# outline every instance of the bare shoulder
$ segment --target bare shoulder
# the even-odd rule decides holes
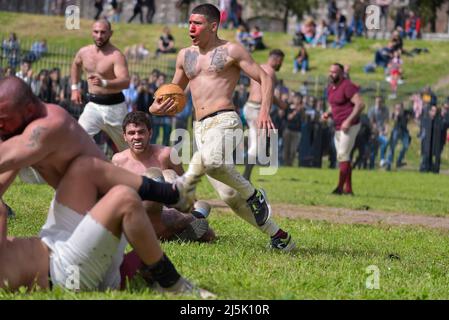
[[[240,43],[227,41],[224,45],[228,52],[231,57],[236,57],[249,56],[249,54],[248,52]]]
[[[117,47],[113,46],[113,55],[116,57],[118,57],[122,59],[125,59],[125,56],[124,55]]]
[[[129,150],[124,150],[124,151],[114,154],[111,161],[113,164],[120,167],[123,166],[126,161],[127,161],[129,153]]]
[[[262,64],[261,67],[268,75],[274,79],[276,78],[276,74],[275,70],[272,67],[267,64]]]
[[[161,164],[161,169],[165,169],[169,168],[170,160],[171,147],[169,147],[158,145],[150,145],[151,149],[151,154],[155,156],[160,164]]]
[[[45,104],[45,115],[36,119],[29,123],[29,124],[24,131],[25,135],[29,136],[29,142],[34,145],[53,141],[53,142],[58,141],[66,136],[66,132],[69,125],[70,119],[66,111],[57,105]]]
[[[92,45],[87,45],[79,49],[79,50],[77,54],[78,56],[82,57],[88,54],[92,51],[93,48]]]

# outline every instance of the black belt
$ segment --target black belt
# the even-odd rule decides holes
[[[87,96],[89,102],[91,102],[102,105],[112,105],[121,103],[125,101],[125,98],[122,92],[117,93],[100,95],[102,94],[94,94],[88,93]]]
[[[222,113],[231,112],[235,112],[235,110],[233,109],[227,109],[225,110],[221,110],[217,111],[205,116],[199,120],[197,121],[202,121],[208,118],[213,117]]]
[[[52,290],[53,288],[53,283],[51,279],[50,269],[49,267],[48,276],[48,281],[49,289]]]

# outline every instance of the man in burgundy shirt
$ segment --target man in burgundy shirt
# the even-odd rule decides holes
[[[355,139],[360,128],[359,116],[365,107],[359,92],[359,87],[354,84],[348,79],[344,77],[344,68],[340,63],[335,63],[330,66],[329,77],[330,83],[328,87],[328,101],[331,107],[332,116],[334,120],[336,130],[334,139],[337,152],[337,159],[339,162],[340,173],[338,187],[332,192],[337,195],[346,194],[353,195],[351,179],[351,170],[350,153],[354,145]]]

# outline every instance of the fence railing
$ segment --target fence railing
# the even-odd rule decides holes
[[[19,41],[17,45],[10,47],[5,42],[9,39],[5,37],[0,37],[1,41],[0,56],[0,67],[4,69],[11,67],[14,72],[19,70],[21,62],[25,60],[32,62],[32,68],[36,74],[43,69],[51,70],[56,67],[60,69],[63,76],[70,75],[70,68],[77,50],[54,45],[47,45],[47,51],[40,57],[36,57],[35,51],[32,50],[34,41],[24,40]],[[155,58],[150,55],[142,59],[132,58],[127,59],[130,73],[136,73],[142,78],[148,77],[153,69],[157,69],[162,72],[166,73],[170,77],[174,74],[175,68],[175,59],[162,56]]]
[[[56,67],[60,69],[62,77],[70,74],[70,68],[76,52],[73,48],[69,48],[58,45],[49,44],[47,48],[47,52],[37,59],[33,59],[33,53],[32,49],[34,42],[27,39],[18,41],[18,47],[14,50],[7,49],[4,43],[8,39],[6,35],[0,35],[1,46],[0,51],[0,67],[4,69],[11,67],[15,69],[14,72],[20,68],[21,61],[26,60],[32,60],[32,66],[35,76],[42,69],[50,70]],[[153,69],[157,69],[162,72],[168,75],[169,80],[175,72],[175,58],[162,55],[157,58],[150,54],[143,58],[127,57],[130,74],[138,74],[140,78],[144,78],[148,77]],[[306,88],[308,94],[316,96],[318,98],[323,98],[324,91],[328,83],[327,75],[310,75],[305,80],[288,78],[285,81],[290,90],[300,91]],[[367,105],[371,105],[377,95],[381,95],[385,97],[391,92],[389,83],[383,80],[370,80],[353,78],[352,80],[362,88],[361,92]],[[407,83],[398,87],[398,100],[404,100],[423,88]],[[437,92],[439,101],[443,101],[446,97],[447,93],[443,92]]]

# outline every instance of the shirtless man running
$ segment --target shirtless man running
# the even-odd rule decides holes
[[[245,167],[243,175],[247,180],[250,180],[252,170],[256,161],[257,151],[261,148],[258,143],[257,122],[262,100],[262,93],[260,84],[251,78],[250,84],[248,101],[246,103],[243,110],[249,128],[248,145],[248,162]],[[269,54],[268,61],[260,66],[272,79],[274,84],[277,82],[275,72],[279,71],[282,65],[285,54],[280,49],[274,49]],[[273,98],[273,103],[286,110],[287,105],[275,96]]]
[[[274,129],[269,112],[272,103],[273,81],[251,57],[249,53],[239,44],[219,39],[217,34],[220,18],[220,12],[213,4],[201,4],[193,9],[189,22],[189,34],[192,40],[192,46],[181,50],[177,56],[176,69],[172,82],[184,88],[189,84],[193,100],[195,113],[194,134],[199,151],[194,154],[186,174],[189,179],[196,179],[205,174],[220,196],[238,215],[271,237],[270,246],[276,250],[291,251],[295,246],[290,235],[278,227],[271,217],[271,210],[264,191],[256,189],[236,170],[232,161],[232,152],[224,153],[234,146],[235,130],[242,130],[241,121],[232,103],[232,94],[239,79],[241,70],[261,85],[262,100],[258,120],[258,128],[265,132]],[[175,108],[173,99],[157,99],[148,110],[154,114],[167,114]]]
[[[85,105],[83,112],[79,119],[79,123],[91,137],[95,136],[101,130],[106,132],[120,151],[128,148],[122,137],[121,124],[127,112],[125,100],[122,90],[129,88],[130,78],[125,57],[116,47],[111,44],[109,40],[113,32],[110,24],[107,20],[103,19],[95,22],[92,27],[92,36],[94,41],[94,45],[89,45],[84,47],[79,50],[74,59],[71,69],[71,75],[72,91],[71,100],[77,104],[82,104],[79,84],[82,70],[86,71],[88,84],[88,98],[89,102]]]
[[[86,275],[79,280],[84,290],[118,288],[120,281],[119,267],[122,261],[126,240],[124,236],[119,241],[118,232],[122,230],[141,258],[150,269],[151,278],[165,290],[192,291],[191,285],[178,274],[168,258],[163,254],[149,220],[129,213],[126,202],[121,206],[114,202],[114,196],[118,199],[130,199],[129,204],[136,211],[143,211],[142,200],[160,201],[186,212],[192,207],[194,196],[192,185],[182,176],[174,185],[159,183],[117,167],[103,160],[104,156],[92,140],[73,118],[62,108],[56,105],[43,103],[34,95],[27,84],[15,76],[0,79],[0,196],[11,183],[20,168],[32,166],[57,192],[50,206],[47,221],[40,234],[40,242],[33,239],[28,247],[27,241],[17,242],[6,240],[6,229],[3,234],[0,270],[0,279],[8,280],[10,289],[29,284],[28,280],[37,275],[40,281],[49,274],[41,271],[49,269],[52,284],[64,286],[69,274],[68,265],[80,265],[80,275]],[[34,260],[39,271],[34,274],[27,261],[35,255],[50,256],[50,260]],[[143,229],[127,230],[124,220],[136,218]],[[93,233],[79,236],[79,225],[86,227],[84,218],[88,216],[87,229]],[[101,270],[94,276],[96,267],[82,261],[87,258],[97,263]],[[104,247],[89,248],[89,242],[101,244],[104,237],[108,239]],[[135,204],[134,194],[138,194],[139,205]],[[97,216],[95,207],[105,211]],[[138,238],[130,235],[134,232],[139,232]],[[100,260],[103,253],[108,259]],[[103,195],[105,200],[97,200]],[[123,230],[116,226],[122,224]],[[2,280],[0,287],[5,286]],[[80,241],[86,237],[88,241]],[[140,234],[145,229],[145,235]],[[2,210],[6,210],[2,203]]]
[[[170,156],[172,148],[159,145],[154,145],[149,143],[152,132],[151,119],[148,114],[140,111],[137,111],[128,113],[123,122],[123,136],[129,147],[124,151],[115,154],[112,159],[112,163],[118,166],[140,175],[145,175],[156,180],[172,182],[173,178],[183,175],[184,171],[181,164],[174,164],[171,160]],[[197,201],[195,204],[195,210],[191,214],[185,215],[175,209],[163,208],[161,203],[145,201],[144,205],[159,239],[164,240],[211,241],[215,240],[215,234],[204,217],[208,215],[211,207],[204,201]]]

